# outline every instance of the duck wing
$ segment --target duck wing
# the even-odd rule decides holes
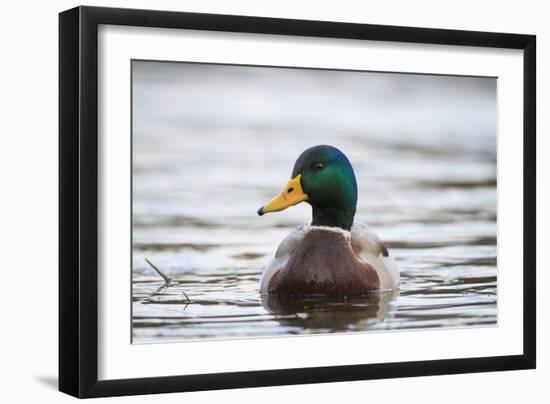
[[[376,234],[370,228],[366,223],[356,220],[351,229],[351,242],[353,251],[363,260],[371,265],[377,272],[381,280],[381,285],[382,289],[394,289],[398,288],[400,276],[400,271],[395,261],[383,243]]]

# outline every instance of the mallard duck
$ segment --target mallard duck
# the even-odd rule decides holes
[[[385,246],[366,224],[354,220],[358,195],[355,174],[352,166],[347,157],[337,148],[326,145],[320,145],[305,150],[296,161],[290,179],[282,192],[258,210],[260,216],[272,212],[279,212],[304,201],[312,207],[312,223],[300,225],[281,242],[271,263],[265,268],[261,283],[261,294],[296,295],[359,295],[378,290],[392,290],[399,287],[399,269]]]

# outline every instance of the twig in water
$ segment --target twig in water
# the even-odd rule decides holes
[[[162,294],[162,292],[170,285],[165,284],[161,286],[156,290],[152,293],[150,297],[154,297],[158,295]]]
[[[170,278],[166,275],[146,258],[145,257],[145,261],[162,277],[165,283],[165,285],[164,285],[155,292],[154,295],[158,294],[158,292],[172,283],[173,283],[172,279]],[[188,305],[191,301],[190,299],[184,290],[181,290],[182,293],[186,299]],[[180,282],[176,282],[174,283],[178,283]]]
[[[184,290],[182,290],[182,293],[185,297],[187,301],[187,304],[189,304],[190,300],[188,296]],[[187,306],[186,304],[186,306],[185,309]]]
[[[145,261],[161,276],[165,282],[167,284],[171,283],[171,279],[161,271],[146,258],[145,257]]]

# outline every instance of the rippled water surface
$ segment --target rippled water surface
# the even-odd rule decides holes
[[[495,325],[497,318],[496,224],[496,79],[245,67],[133,61],[133,342],[167,341],[206,338],[227,338],[358,331]],[[401,291],[353,298],[276,299],[260,296],[259,285],[262,269],[269,262],[279,243],[295,226],[310,219],[310,207],[305,204],[259,218],[255,211],[283,187],[300,152],[315,144],[331,144],[345,152],[355,168],[359,189],[358,218],[368,223],[385,242],[401,269]],[[168,285],[145,260],[161,269],[170,279]]]

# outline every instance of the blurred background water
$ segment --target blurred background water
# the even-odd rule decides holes
[[[497,318],[496,214],[496,78],[438,76],[133,61],[133,342],[268,336],[335,332],[496,325]],[[255,211],[282,188],[288,179],[295,160],[304,149],[317,144],[330,144],[343,150],[354,166],[359,188],[357,218],[367,222],[386,244],[402,271],[400,292],[356,298],[281,300],[260,296],[259,286],[262,269],[269,262],[281,240],[297,225],[310,220],[310,205],[302,204],[279,213],[258,217]],[[144,260],[148,259],[174,280],[168,286]]]

